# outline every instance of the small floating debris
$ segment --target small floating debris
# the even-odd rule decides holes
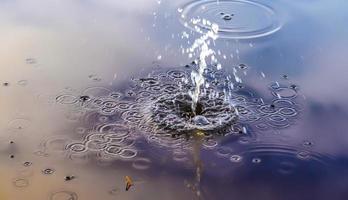
[[[4,82],[3,85],[4,86],[9,86],[9,83],[8,82]]]
[[[80,96],[79,100],[81,101],[79,102],[85,102],[91,100],[91,98],[89,96],[85,95],[81,96]]]
[[[127,192],[129,190],[132,185],[133,187],[133,182],[131,178],[132,177],[126,176],[125,177],[126,188],[125,188]]]
[[[70,181],[76,178],[74,175],[67,175],[69,176],[65,176],[64,180],[66,181]]]

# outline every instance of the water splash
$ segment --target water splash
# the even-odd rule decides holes
[[[195,40],[194,44],[188,50],[190,54],[188,55],[192,55],[197,48],[199,51],[199,59],[198,64],[199,66],[198,71],[192,70],[191,74],[191,78],[192,82],[195,87],[194,91],[190,91],[189,94],[191,96],[192,100],[192,110],[195,114],[196,108],[200,93],[201,93],[201,88],[204,84],[205,82],[204,77],[203,75],[208,65],[206,59],[210,57],[212,61],[216,61],[215,56],[214,58],[215,51],[210,48],[209,49],[210,42],[211,40],[215,41],[218,37],[217,33],[218,35],[219,26],[216,24],[211,24],[211,30],[199,38]]]

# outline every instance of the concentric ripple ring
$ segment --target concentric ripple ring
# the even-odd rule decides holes
[[[220,38],[239,39],[248,39],[261,37],[270,35],[281,29],[282,25],[279,19],[278,13],[270,6],[257,2],[246,0],[202,0],[200,1],[194,1],[185,5],[182,10],[180,20],[184,25],[192,30],[203,33],[210,31],[212,23],[217,24],[219,28],[218,34]]]

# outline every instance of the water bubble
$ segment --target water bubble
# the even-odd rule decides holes
[[[308,147],[309,147],[313,146],[313,142],[309,141],[307,141],[307,140],[303,142],[303,146]]]
[[[46,175],[50,175],[54,173],[56,171],[52,168],[47,168],[43,170],[42,169],[42,173]]]
[[[28,167],[32,165],[32,162],[27,161],[23,163],[23,166]]]
[[[238,163],[242,161],[242,157],[239,155],[233,155],[230,157],[230,161],[235,162],[233,163]]]
[[[261,163],[261,159],[259,158],[253,158],[252,161],[252,163],[259,164],[257,163]]]
[[[229,21],[232,20],[232,16],[230,15],[225,15],[222,17],[225,21]]]
[[[105,153],[113,156],[117,156],[121,153],[122,149],[119,145],[108,145],[105,150]]]
[[[217,32],[219,36],[223,38],[246,39],[255,38],[270,35],[280,30],[281,26],[278,14],[274,9],[267,5],[257,2],[246,0],[238,0],[234,1],[222,0],[218,1],[212,0],[205,0],[201,1],[196,1],[186,4],[183,9],[180,20],[187,27],[198,32],[206,32],[212,29],[210,24],[215,24],[220,28]],[[232,12],[234,14],[227,14]]]
[[[86,152],[87,150],[87,148],[85,144],[81,143],[70,143],[72,144],[68,144],[66,148],[75,153],[79,153]]]
[[[243,64],[239,64],[238,67],[241,69],[246,69],[247,67],[247,65],[242,63]]]
[[[80,103],[81,102],[86,102],[91,100],[91,98],[89,96],[85,95],[81,96],[79,98]]]

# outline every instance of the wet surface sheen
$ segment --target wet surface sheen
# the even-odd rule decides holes
[[[0,200],[36,199],[47,200],[143,199],[148,200],[178,199],[309,200],[344,200],[348,198],[347,188],[348,180],[348,138],[346,134],[348,115],[347,76],[348,26],[347,2],[339,0],[328,1],[204,0],[196,1],[142,0],[118,1],[68,1],[19,0],[15,1],[0,1],[0,109]],[[191,72],[198,71],[201,60],[198,46],[203,40],[214,53],[202,75],[206,80],[193,110],[191,93],[195,87]],[[134,185],[126,192],[125,176],[131,177]],[[217,36],[209,42],[206,38]]]

